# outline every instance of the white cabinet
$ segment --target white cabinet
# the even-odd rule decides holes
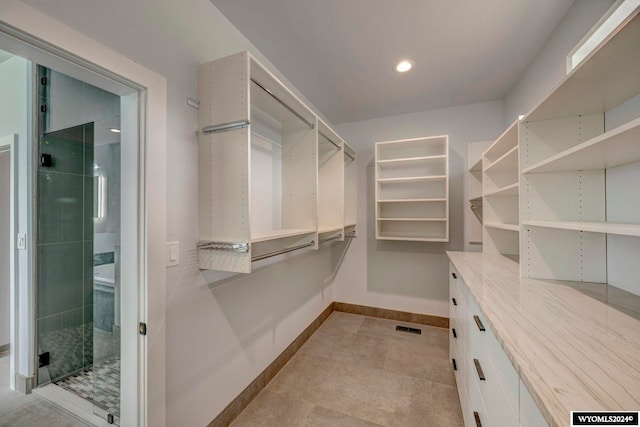
[[[547,426],[531,397],[523,401],[520,378],[489,326],[487,321],[459,273],[450,264],[450,355],[455,372],[458,391],[466,426],[493,426],[497,427],[517,426],[525,420],[528,427],[538,427]]]
[[[640,295],[637,276],[640,271],[632,259],[640,256],[640,193],[637,188],[640,177],[640,111],[636,111],[631,120],[611,129],[607,129],[607,113],[640,93],[640,56],[636,45],[640,35],[640,17],[636,15],[598,48],[580,65],[574,69],[548,97],[523,118],[520,129],[522,178],[520,207],[523,230],[521,241],[521,275],[525,277],[606,283]]]
[[[376,169],[376,238],[380,240],[402,240],[447,242],[449,238],[448,155],[448,136],[439,136],[376,143],[375,155]]]
[[[488,253],[496,253],[504,255],[517,257],[519,253],[519,165],[518,122],[514,122],[483,154],[483,176],[482,180],[483,190],[483,223],[484,227],[483,244],[483,252]]]
[[[319,241],[328,239],[333,231],[343,239],[345,175],[342,159],[344,142],[287,88],[246,51],[199,66],[198,74],[200,97],[199,122],[199,241],[198,251],[200,268],[236,272],[250,273],[252,262],[304,248],[318,248]]]

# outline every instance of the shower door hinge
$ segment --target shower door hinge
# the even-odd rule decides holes
[[[147,335],[147,327],[146,323],[142,322],[140,322],[139,325],[139,334],[142,335]]]
[[[41,354],[38,356],[38,364],[39,368],[41,368],[49,365],[50,363],[50,352],[46,352]]]

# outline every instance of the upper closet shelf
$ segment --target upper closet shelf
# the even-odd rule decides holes
[[[496,172],[494,171],[517,170],[518,168],[518,146],[516,145],[499,158],[485,168],[485,173]]]
[[[494,223],[484,223],[484,227],[494,228],[503,230],[519,232],[519,225],[515,224]]]
[[[482,157],[480,157],[469,169],[470,172],[478,172],[482,171]]]
[[[523,221],[523,224],[529,226],[550,228],[588,232],[614,234],[619,235],[640,237],[640,224],[626,224],[620,223],[598,222],[564,221]]]
[[[447,179],[447,175],[436,175],[432,176],[426,176],[412,177],[392,178],[378,179],[377,182],[382,183],[389,183],[417,181],[442,181]]]
[[[384,160],[379,160],[378,163],[381,166],[401,165],[410,162],[414,162],[418,163],[436,160],[444,160],[448,157],[445,155],[438,155],[434,156],[413,157],[396,159]]]
[[[511,184],[489,192],[485,193],[485,197],[494,196],[513,196],[519,194],[519,183],[517,182],[512,184]]]
[[[531,173],[602,169],[610,168],[633,162],[640,161],[640,118],[634,120],[549,158],[523,170],[523,173]]]
[[[524,120],[533,121],[581,115],[585,115],[605,112],[629,99],[640,92],[640,57],[638,53],[640,38],[640,20],[634,19],[608,39],[567,76],[561,84],[553,91],[551,95],[529,113]]]
[[[277,230],[274,230],[267,232],[262,233],[258,235],[252,236],[251,241],[252,243],[256,243],[283,238],[299,236],[307,234],[314,233],[316,229],[281,229]]]
[[[518,146],[518,122],[516,121],[499,136],[496,140],[482,155],[491,163],[489,165],[485,165],[485,170],[489,168],[492,164],[497,162],[504,156]]]

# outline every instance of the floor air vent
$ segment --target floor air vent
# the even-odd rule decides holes
[[[408,327],[399,325],[397,325],[396,328],[397,332],[398,331],[406,332],[416,334],[421,334],[421,329]]]

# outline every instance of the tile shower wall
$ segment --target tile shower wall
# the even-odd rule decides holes
[[[50,352],[50,365],[40,371],[39,382],[58,379],[92,364],[93,360],[92,339],[93,291],[93,152],[94,124],[91,123],[44,134],[40,142],[40,154],[51,155],[51,165],[38,167],[38,316],[39,354]]]
[[[64,377],[93,364],[93,318],[94,212],[94,136],[98,127],[115,118],[119,124],[119,97],[54,71],[40,68],[40,76],[38,88],[39,101],[45,112],[41,113],[42,135],[39,152],[52,155],[51,167],[38,167],[38,298],[37,317],[39,354],[50,352],[50,364],[38,371],[38,383],[42,384]]]

